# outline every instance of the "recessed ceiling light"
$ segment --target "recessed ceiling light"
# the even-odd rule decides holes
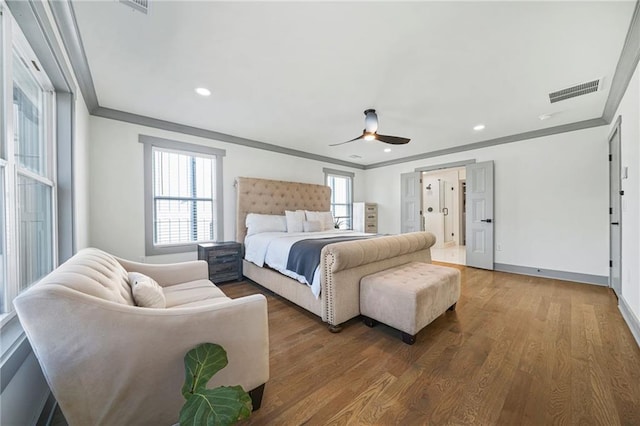
[[[549,119],[553,116],[553,113],[547,113],[539,116],[538,118],[542,121]]]
[[[202,96],[210,96],[211,94],[210,90],[200,87],[195,89],[196,93]]]
[[[479,124],[475,126],[474,125],[473,130],[477,131],[481,131],[481,130],[485,129],[485,125],[483,124]]]
[[[391,148],[386,148],[385,147],[384,152],[389,153],[387,152],[391,152]]]

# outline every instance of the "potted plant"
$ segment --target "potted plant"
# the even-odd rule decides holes
[[[211,343],[203,343],[189,351],[184,357],[185,369],[185,382],[182,389],[182,393],[186,401],[180,412],[179,421],[180,426],[190,426],[231,425],[242,419],[248,418],[252,411],[252,403],[249,394],[240,386],[223,386],[212,389],[205,388],[207,384],[214,375],[228,364],[226,351],[219,345]]]

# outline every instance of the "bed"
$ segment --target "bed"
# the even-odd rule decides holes
[[[321,251],[319,268],[320,276],[320,296],[316,298],[309,287],[268,267],[261,267],[243,258],[243,273],[246,277],[277,294],[316,315],[329,325],[329,331],[336,332],[341,331],[341,324],[360,314],[359,285],[360,279],[364,276],[413,261],[431,263],[430,248],[435,242],[433,234],[425,232],[412,233],[343,242],[326,245]],[[249,213],[284,215],[285,210],[329,211],[330,207],[330,188],[322,185],[242,177],[238,177],[236,183],[237,199],[236,222],[236,241],[244,244],[247,233],[246,218]]]

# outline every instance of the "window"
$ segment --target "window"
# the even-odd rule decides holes
[[[353,173],[336,170],[324,169],[326,185],[331,188],[331,210],[335,220],[339,225],[340,229],[352,229],[353,180]]]
[[[195,250],[198,243],[222,240],[222,231],[221,195],[222,169],[222,159],[224,151],[204,146],[188,144],[144,135],[140,135],[140,140],[145,146],[145,186],[146,254],[150,255],[182,252]]]
[[[7,80],[12,83],[10,95],[12,100],[11,107],[5,107],[1,110],[3,126],[0,165],[0,283],[0,313],[4,314],[13,311],[12,301],[20,293],[52,270],[57,261],[57,250],[56,219],[54,208],[56,204],[56,192],[54,118],[55,95],[53,86],[44,71],[38,65],[35,55],[10,14],[3,13],[0,18],[2,27],[11,30],[2,32],[8,37],[2,41],[2,51],[11,53],[3,55],[2,72]]]

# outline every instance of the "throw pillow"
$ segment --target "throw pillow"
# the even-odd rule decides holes
[[[303,232],[303,223],[305,220],[305,214],[303,210],[299,210],[295,211],[285,211],[287,230],[288,233],[297,232]]]
[[[303,226],[304,232],[318,232],[323,230],[321,222],[317,221],[304,221]]]
[[[153,279],[141,273],[135,272],[128,272],[128,280],[131,287],[134,300],[137,306],[151,308],[166,308],[166,301],[164,293],[161,286]]]
[[[318,211],[305,211],[307,221],[320,221],[321,225],[323,231],[330,230],[334,229],[334,220],[331,211],[322,212]]]
[[[287,223],[284,215],[274,215],[250,213],[246,216],[247,236],[265,232],[287,232]]]

